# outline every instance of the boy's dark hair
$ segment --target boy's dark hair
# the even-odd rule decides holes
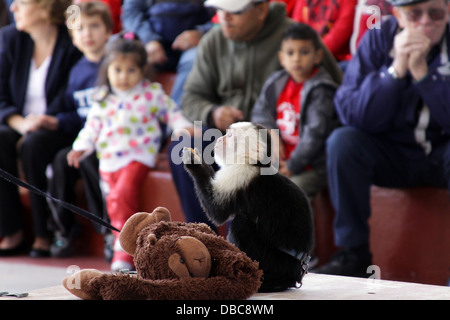
[[[310,26],[306,24],[302,23],[293,23],[286,28],[283,34],[282,38],[282,42],[286,40],[311,40],[316,50],[320,49],[322,47],[320,38],[317,32]]]
[[[107,86],[110,93],[111,91],[111,87],[108,78],[108,68],[111,62],[119,56],[124,55],[129,55],[133,57],[138,67],[142,70],[144,75],[147,73],[147,53],[144,45],[137,35],[131,32],[124,31],[117,35],[114,35],[106,47],[106,51],[105,56],[100,67],[98,78],[98,86]]]
[[[108,5],[103,2],[97,1],[85,1],[87,2],[82,2],[76,5],[80,8],[80,13],[89,16],[89,17],[97,15],[101,18],[107,30],[108,31],[112,31],[114,26],[110,9]]]

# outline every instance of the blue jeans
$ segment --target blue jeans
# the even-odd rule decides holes
[[[378,135],[369,134],[351,127],[343,127],[334,131],[327,141],[327,149],[328,155],[327,166],[331,200],[336,211],[334,226],[335,238],[335,244],[340,247],[357,247],[369,244],[369,229],[368,220],[371,214],[370,205],[370,185],[377,185],[383,187],[401,188],[423,186],[430,186],[450,189],[450,140],[434,149],[429,156],[424,155],[412,160],[406,157],[391,140],[382,137]]]
[[[183,90],[184,84],[194,64],[196,57],[197,51],[197,47],[195,47],[190,49],[183,52],[181,56],[177,65],[177,73],[176,78],[173,85],[171,93],[171,98],[176,102],[178,106],[181,106],[181,99],[184,92]]]

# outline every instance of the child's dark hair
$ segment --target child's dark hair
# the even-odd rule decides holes
[[[138,67],[142,70],[144,75],[147,74],[147,53],[144,45],[140,39],[133,32],[122,32],[119,34],[114,36],[106,46],[106,52],[99,71],[98,80],[98,84],[100,87],[107,86],[110,93],[111,91],[111,87],[108,78],[108,68],[111,62],[119,56],[128,55],[132,56]]]
[[[311,40],[316,50],[320,49],[322,47],[320,38],[317,32],[310,26],[306,24],[302,23],[293,23],[286,28],[284,32],[282,37],[282,41],[289,40]]]

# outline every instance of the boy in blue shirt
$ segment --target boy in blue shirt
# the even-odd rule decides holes
[[[80,27],[72,30],[72,36],[74,44],[84,55],[72,69],[70,75],[66,92],[65,102],[69,110],[74,111],[65,113],[60,121],[63,121],[65,130],[72,132],[75,136],[84,124],[89,109],[92,103],[91,99],[97,83],[97,76],[104,53],[106,44],[112,33],[113,23],[108,6],[101,2],[84,2],[79,4],[80,12]],[[74,185],[81,176],[83,180],[88,207],[90,211],[102,217],[105,215],[102,193],[99,184],[98,160],[94,152],[81,162],[79,170],[68,165],[66,157],[72,146],[62,150],[56,155],[52,165],[53,174],[49,182],[49,192],[54,197],[71,203],[75,202]],[[51,246],[51,255],[58,257],[70,256],[73,251],[72,241],[78,230],[74,214],[57,205],[51,205],[55,232],[55,238]]]

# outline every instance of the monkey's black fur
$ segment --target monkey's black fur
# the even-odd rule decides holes
[[[231,193],[227,192],[225,197],[213,182],[217,174],[209,164],[200,163],[191,149],[185,148],[183,157],[186,169],[193,179],[198,197],[207,215],[215,224],[220,225],[232,218],[227,239],[233,243],[251,258],[259,262],[260,267],[263,271],[263,284],[259,291],[277,291],[284,290],[301,282],[303,276],[302,265],[290,255],[281,250],[285,250],[309,254],[313,245],[313,231],[312,214],[309,202],[306,194],[288,178],[278,173],[271,175],[261,175],[257,166],[248,164],[248,171],[257,172],[249,176],[239,175],[237,179],[248,179],[249,182]]]

